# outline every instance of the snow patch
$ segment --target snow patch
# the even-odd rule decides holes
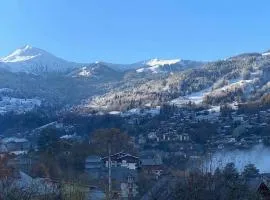
[[[145,71],[145,68],[140,68],[136,70],[137,73],[141,73]]]
[[[261,56],[269,56],[270,54],[270,52],[266,52],[261,54],[263,55]]]
[[[159,72],[158,70],[159,68],[164,66],[167,65],[171,65],[176,64],[181,62],[181,59],[164,60],[158,59],[153,59],[148,61],[143,65],[146,65],[146,67],[140,68],[136,70],[137,73],[141,73],[147,71],[149,71],[153,73],[157,73]]]
[[[10,138],[4,138],[2,139],[2,143],[6,144],[9,143],[14,142],[15,143],[19,143],[28,142],[28,140],[24,138],[8,137]]]
[[[12,151],[8,153],[18,156],[19,155],[24,155],[28,153],[28,151]]]
[[[75,134],[71,135],[64,135],[59,138],[62,139],[66,139],[66,140],[75,138],[78,136]]]
[[[207,110],[211,113],[219,113],[220,111],[220,106],[213,106],[209,109]]]
[[[212,87],[211,87],[204,89],[200,91],[196,92],[190,94],[185,96],[181,96],[177,98],[170,101],[171,104],[178,105],[178,106],[186,104],[190,102],[197,104],[199,104],[203,102],[203,100],[204,96],[208,94],[211,91]]]
[[[166,65],[170,65],[178,63],[182,60],[180,59],[164,60],[157,59],[153,59],[149,61],[146,63],[146,65],[154,67],[157,67]]]
[[[91,75],[91,73],[89,69],[88,71],[86,67],[83,67],[79,73],[77,74],[80,76],[86,77],[90,77]]]
[[[11,93],[15,90],[8,88],[0,88],[0,94],[3,93]]]
[[[119,111],[110,111],[109,114],[112,115],[120,115],[122,113]]]
[[[205,96],[208,95],[218,95],[225,92],[232,90],[235,88],[245,88],[245,92],[249,92],[253,90],[252,88],[252,84],[255,80],[254,79],[250,80],[243,80],[240,78],[236,78],[238,79],[234,79],[228,80],[229,84],[224,86],[224,87],[219,88],[212,91],[212,87],[196,92],[190,94],[185,96],[181,96],[177,98],[170,101],[171,104],[178,106],[184,105],[190,102],[193,103],[197,104],[201,104],[202,103]]]
[[[136,115],[143,116],[148,115],[155,116],[160,114],[160,106],[156,106],[155,108],[148,108],[144,109],[138,108],[131,109],[125,112],[121,113],[121,116],[125,117],[130,116]]]

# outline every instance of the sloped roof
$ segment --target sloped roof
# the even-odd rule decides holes
[[[123,158],[127,156],[132,157],[138,159],[139,159],[139,158],[128,153],[120,152],[117,153],[110,156],[112,157],[110,158],[115,159],[119,159]],[[108,159],[108,156],[104,157],[101,159],[105,160]]]

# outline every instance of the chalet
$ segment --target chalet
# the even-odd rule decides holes
[[[37,160],[29,157],[30,156],[24,155],[18,155],[13,158],[9,159],[7,165],[10,167],[19,171],[21,171],[25,173],[29,173],[32,169],[32,168],[35,164]]]
[[[147,158],[142,158],[141,160],[142,164],[141,167],[142,165],[142,170],[149,174],[153,175],[157,178],[158,178],[162,175],[164,167],[163,169],[163,163],[161,158],[156,156],[157,157]]]
[[[168,133],[164,133],[166,134],[163,134],[162,139],[164,141],[168,141],[172,140],[172,135]]]
[[[130,154],[122,152],[121,152],[111,155],[111,166],[114,167],[122,167],[134,170],[138,168],[139,167],[141,163],[139,158]],[[109,165],[109,156],[102,158],[102,160],[105,164],[106,167],[110,166]]]
[[[129,199],[133,198],[132,199],[136,197],[138,193],[138,187],[136,183],[137,183],[136,178],[135,176],[129,175],[125,178],[127,179],[121,182],[121,184],[120,189],[121,187],[121,198],[124,199]]]
[[[138,193],[138,184],[137,186],[138,178],[138,172],[139,171],[130,169],[123,167],[113,167],[112,170],[111,177],[113,182],[112,186],[112,190],[113,196],[115,196],[116,197],[111,199],[135,199]],[[106,173],[105,177],[109,174],[107,173]]]
[[[9,152],[14,151],[25,151],[29,150],[30,146],[30,142],[27,139],[23,138],[9,137],[11,138],[3,138],[1,141],[2,144],[4,144]]]
[[[150,132],[148,135],[148,139],[150,140],[154,140],[159,141],[159,139],[156,133],[157,132]]]
[[[185,134],[182,134],[178,135],[180,141],[189,141],[190,140],[190,136],[189,135],[184,133]]]

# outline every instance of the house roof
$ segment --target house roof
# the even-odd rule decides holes
[[[139,158],[128,153],[121,152],[111,155],[111,159],[122,159],[126,157],[132,157],[136,159],[140,159]],[[107,156],[105,157],[103,157],[102,160],[106,160],[110,157]]]
[[[140,159],[136,156],[134,156],[130,154],[126,154],[117,158],[119,159],[127,157],[133,157],[131,158]]]

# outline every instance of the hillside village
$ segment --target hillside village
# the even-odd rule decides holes
[[[241,170],[252,171],[251,185],[256,185],[255,190],[260,193],[270,190],[265,167],[260,168],[261,173],[257,172],[256,166],[250,165],[253,160],[243,161],[241,169],[238,164],[225,163],[213,169],[207,169],[217,154],[239,151],[248,152],[259,146],[269,149],[270,143],[270,107],[269,82],[270,78],[269,53],[248,53],[213,62],[204,62],[176,59],[153,59],[128,65],[120,65],[103,62],[83,64],[68,62],[58,58],[45,51],[28,45],[14,52],[1,62],[9,66],[0,69],[0,85],[0,153],[1,157],[0,176],[8,180],[9,188],[25,190],[38,196],[66,196],[78,195],[90,199],[103,199],[109,196],[113,199],[150,199],[154,192],[166,199],[175,192],[178,184],[188,188],[187,180],[197,173],[196,177],[205,176],[221,167],[221,172],[217,176],[226,176],[227,166],[232,174],[235,169],[240,177],[236,184],[250,187]],[[36,188],[36,191],[29,191],[29,188]],[[59,72],[57,66],[64,67]],[[27,64],[28,68],[19,69]],[[10,59],[15,62],[6,62]],[[7,193],[11,191],[5,188]]]
[[[118,146],[118,152],[111,153],[109,165],[107,150],[99,153],[95,150],[77,152],[75,148],[83,148],[84,144],[90,148],[94,139],[79,132],[78,126],[60,118],[55,121],[25,132],[17,132],[1,135],[0,150],[1,157],[9,156],[6,164],[17,176],[16,180],[21,181],[26,177],[30,180],[30,174],[35,174],[33,180],[38,182],[42,180],[52,180],[57,178],[50,175],[46,177],[37,177],[38,173],[33,173],[33,169],[39,165],[40,161],[38,157],[50,148],[57,159],[71,159],[75,155],[80,159],[76,165],[81,166],[73,173],[84,174],[86,180],[84,184],[91,188],[86,195],[94,195],[105,196],[108,179],[108,167],[111,166],[112,193],[115,199],[119,198],[138,197],[144,194],[156,183],[176,173],[180,173],[183,177],[202,168],[201,162],[211,153],[227,150],[240,149],[250,149],[257,145],[262,144],[268,146],[270,142],[269,130],[270,114],[270,108],[263,108],[250,112],[238,106],[230,107],[230,105],[224,106],[219,109],[204,109],[192,104],[185,107],[177,107],[169,105],[160,108],[159,113],[142,114],[142,112],[119,116],[119,113],[107,114],[108,120],[104,114],[97,118],[102,118],[117,124],[117,119],[123,122],[119,128],[123,130],[131,130],[135,133],[130,135],[130,139],[123,141],[124,147]],[[42,133],[46,135],[48,141],[51,136],[54,142],[42,144],[50,146],[41,146]],[[144,179],[148,179],[147,188],[140,188],[143,173]],[[124,148],[125,144],[133,148]],[[50,136],[50,130],[54,135]],[[47,192],[52,192],[52,188]]]

